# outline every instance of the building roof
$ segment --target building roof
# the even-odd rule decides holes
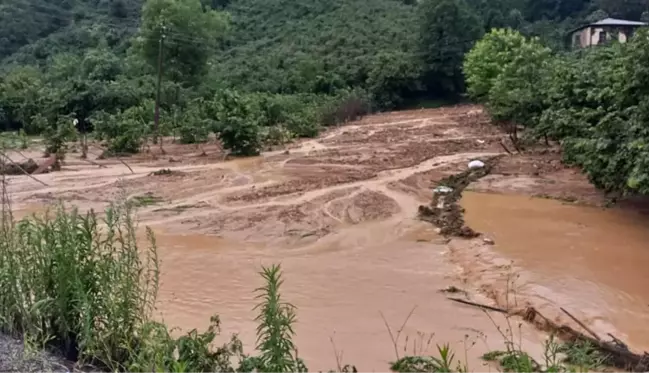
[[[587,27],[596,26],[627,26],[636,27],[647,26],[648,24],[644,22],[633,21],[620,19],[610,18],[605,18],[605,19],[592,23],[584,25],[572,30],[571,33],[578,31]]]

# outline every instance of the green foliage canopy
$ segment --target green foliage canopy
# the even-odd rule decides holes
[[[206,72],[207,62],[211,54],[212,49],[216,47],[227,28],[228,19],[224,13],[210,9],[204,10],[199,0],[148,0],[143,7],[143,11],[141,31],[141,46],[144,57],[154,68],[158,66],[161,43],[167,42],[163,49],[164,67],[166,74],[174,80],[196,83],[196,80]]]
[[[426,0],[421,3],[420,36],[420,53],[424,67],[424,74],[425,84],[447,94],[456,94],[463,91],[463,81],[461,71],[462,61],[465,53],[470,50],[473,43],[481,36],[482,30],[480,19],[468,6],[463,0]]]

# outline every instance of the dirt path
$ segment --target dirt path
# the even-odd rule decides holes
[[[93,166],[71,156],[63,171],[38,176],[49,188],[25,177],[9,177],[15,208],[31,211],[60,199],[84,209],[100,209],[117,197],[138,198],[142,202],[138,214],[141,224],[151,226],[157,232],[163,263],[160,309],[166,322],[186,329],[205,326],[211,314],[220,313],[227,333],[238,332],[246,345],[254,345],[253,289],[259,285],[257,273],[261,264],[282,262],[286,277],[285,297],[299,307],[298,344],[311,369],[330,369],[335,363],[330,337],[345,354],[345,359],[365,370],[384,370],[395,355],[380,313],[392,324],[400,324],[413,307],[418,307],[405,332],[411,336],[405,347],[412,353],[414,340],[434,331],[436,342],[451,342],[460,352],[468,348],[467,358],[476,365],[480,354],[503,342],[495,327],[480,311],[451,304],[437,290],[470,278],[459,275],[468,261],[453,260],[454,251],[430,224],[416,220],[417,207],[430,201],[432,188],[443,178],[465,170],[470,159],[485,159],[504,152],[499,142],[504,137],[475,106],[399,112],[371,116],[350,125],[329,130],[317,139],[300,142],[286,151],[268,152],[259,157],[219,162],[224,158],[216,146],[205,146],[207,157],[194,147],[168,145],[166,156],[151,154],[128,159],[134,173],[116,161],[97,161],[106,165],[105,169]],[[473,190],[539,195],[596,204],[603,200],[582,175],[559,164],[559,155],[549,151],[504,158],[489,176],[470,186]],[[538,351],[541,335],[524,327],[521,332],[529,348]],[[170,171],[159,175],[151,174],[163,168]]]

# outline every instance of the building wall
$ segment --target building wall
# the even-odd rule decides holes
[[[606,40],[611,40],[615,35],[619,42],[624,43],[627,41],[632,31],[630,28],[608,27],[587,27],[573,34],[573,47],[579,47],[583,48],[599,44],[600,34],[602,32],[606,32]]]

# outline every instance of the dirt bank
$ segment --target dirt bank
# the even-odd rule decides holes
[[[201,147],[165,145],[166,155],[153,152],[126,159],[132,171],[115,159],[96,160],[100,167],[69,155],[62,171],[38,176],[48,187],[24,176],[8,176],[10,192],[18,209],[50,204],[60,199],[84,209],[100,209],[115,198],[128,198],[139,203],[140,224],[152,226],[158,233],[162,260],[161,317],[171,325],[186,329],[205,326],[212,313],[221,313],[226,333],[239,332],[246,345],[254,345],[254,299],[251,292],[258,284],[257,273],[260,264],[282,262],[286,272],[286,298],[299,306],[298,344],[311,369],[330,369],[336,361],[323,347],[333,338],[348,360],[364,370],[384,370],[394,357],[381,313],[393,323],[400,323],[413,307],[418,307],[406,331],[414,338],[424,332],[435,331],[437,342],[449,342],[462,351],[467,333],[477,338],[477,331],[491,338],[488,348],[482,343],[467,354],[477,365],[479,354],[503,341],[491,323],[480,311],[466,309],[446,301],[437,290],[453,284],[471,288],[470,277],[458,278],[457,272],[471,270],[473,262],[454,260],[453,249],[471,256],[472,247],[455,248],[454,243],[446,244],[430,224],[416,219],[418,207],[430,203],[433,188],[443,179],[466,171],[469,160],[501,157],[489,174],[469,184],[465,190],[525,195],[537,195],[592,204],[603,202],[603,197],[589,185],[585,177],[560,163],[558,153],[548,150],[513,156],[505,155],[500,141],[506,137],[489,122],[478,106],[461,106],[449,108],[407,111],[370,116],[347,126],[331,129],[317,139],[296,143],[287,151],[268,152],[259,157],[223,161],[223,153],[215,143]],[[532,350],[539,346],[539,336],[532,330],[522,331]]]

